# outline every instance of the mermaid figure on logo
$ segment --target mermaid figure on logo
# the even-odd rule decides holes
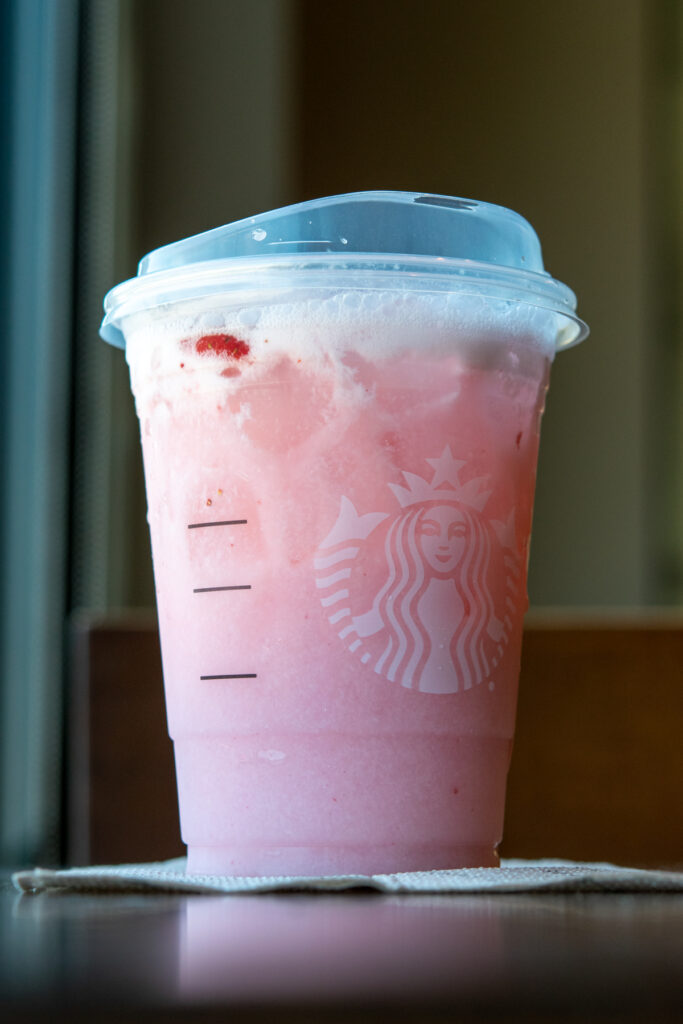
[[[511,559],[512,540],[504,563],[508,566],[507,595],[496,594],[491,582],[504,576],[501,541],[511,538],[511,523],[496,530],[481,514],[491,492],[482,490],[481,479],[460,485],[457,474],[464,463],[453,459],[448,446],[440,458],[427,460],[435,468],[431,483],[416,474],[404,472],[407,487],[389,484],[402,509],[395,517],[374,513],[359,516],[348,499],[343,499],[338,521],[318,553],[348,541],[365,541],[385,519],[384,555],[387,572],[370,608],[354,616],[350,608],[331,610],[330,621],[341,625],[340,634],[377,673],[406,687],[430,693],[454,693],[485,681],[503,654],[510,632],[511,595],[517,588],[512,577],[519,574],[518,559]],[[318,580],[318,587],[327,587],[326,580],[350,579],[353,570],[340,568],[356,557],[359,547],[338,550],[334,575]],[[351,594],[345,589],[322,601],[326,607],[342,602]],[[331,567],[330,555],[315,560],[318,567]]]

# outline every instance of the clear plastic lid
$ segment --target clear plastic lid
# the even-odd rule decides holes
[[[575,315],[576,300],[572,291],[545,272],[539,240],[530,224],[515,212],[493,204],[445,196],[403,192],[373,191],[329,197],[282,208],[219,227],[152,251],[141,260],[136,277],[113,288],[104,299],[105,315],[99,334],[110,343],[124,348],[123,323],[128,316],[185,300],[234,291],[241,299],[260,289],[267,278],[270,292],[280,280],[282,287],[310,286],[341,285],[346,278],[350,287],[386,287],[386,277],[409,273],[412,287],[419,283],[442,290],[456,290],[525,302],[559,313],[557,347],[566,347],[583,339],[589,330]]]

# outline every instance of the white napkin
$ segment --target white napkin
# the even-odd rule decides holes
[[[368,888],[385,893],[431,893],[598,892],[683,892],[683,871],[642,870],[603,863],[582,863],[560,860],[503,860],[500,868],[468,868],[375,875],[355,875],[308,877],[237,877],[187,874],[185,858],[156,863],[84,867],[56,870],[38,868],[16,872],[12,877],[15,888],[28,893],[55,891],[107,892],[250,893],[285,891],[337,891]]]

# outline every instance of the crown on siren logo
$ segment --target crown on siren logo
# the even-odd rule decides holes
[[[409,487],[388,483],[389,487],[395,495],[401,507],[406,508],[413,505],[433,501],[457,502],[481,511],[493,491],[481,489],[488,479],[484,477],[476,478],[462,485],[459,480],[459,472],[468,463],[453,458],[449,445],[446,445],[440,458],[429,458],[425,460],[434,468],[431,483],[413,472],[401,471]]]

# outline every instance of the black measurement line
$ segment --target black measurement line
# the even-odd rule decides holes
[[[243,525],[248,523],[247,519],[240,519],[238,520],[192,523],[188,525],[187,529],[191,529],[229,525]]]
[[[193,589],[193,593],[200,593],[224,591],[247,590],[251,589],[251,585],[234,585],[230,586],[222,586],[198,588]]]
[[[200,676],[200,680],[211,680],[234,679],[248,679],[257,678],[257,673],[244,673],[242,674],[231,674],[209,675],[204,675]]]

